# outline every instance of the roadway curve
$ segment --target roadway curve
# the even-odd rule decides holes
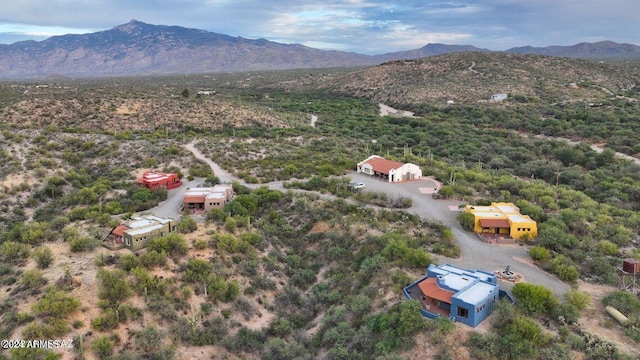
[[[461,202],[453,201],[433,200],[430,194],[421,193],[420,188],[433,189],[439,185],[434,181],[427,179],[403,183],[392,184],[382,181],[373,179],[367,175],[356,173],[349,174],[354,181],[365,182],[367,190],[383,191],[392,196],[401,196],[413,199],[413,205],[408,212],[440,221],[451,229],[455,238],[461,249],[461,257],[457,259],[442,257],[438,259],[440,263],[447,263],[466,268],[493,271],[504,269],[507,265],[511,265],[511,270],[522,274],[527,282],[537,284],[542,284],[559,296],[570,290],[570,286],[548,273],[522,259],[529,259],[527,248],[519,245],[500,245],[484,243],[474,234],[463,230],[456,219],[458,212],[450,210],[450,206],[459,206]],[[213,170],[216,176],[223,182],[242,181],[234,177],[198,150],[193,142],[183,146],[188,150],[198,159],[205,161]],[[244,184],[250,187],[267,186],[272,189],[283,191],[282,181],[259,184],[260,185]],[[511,284],[501,283],[502,287],[511,289]]]

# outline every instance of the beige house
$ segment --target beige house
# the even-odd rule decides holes
[[[231,201],[233,197],[233,189],[231,184],[219,184],[212,187],[202,187],[190,188],[185,191],[183,202],[183,209],[186,210],[196,211],[200,210],[207,211],[213,208],[222,208],[227,203]]]
[[[150,239],[157,237],[164,237],[169,233],[177,231],[178,221],[171,218],[163,218],[152,215],[141,215],[143,216],[134,217],[129,221],[114,228],[110,234],[112,242],[114,245],[121,244],[133,251],[139,250],[145,247]]]

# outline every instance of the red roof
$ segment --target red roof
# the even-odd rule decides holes
[[[511,225],[507,219],[480,219],[479,222],[480,226],[484,228],[510,228]]]
[[[126,225],[122,224],[113,229],[111,233],[117,236],[122,236],[124,235],[124,231],[128,229]]]
[[[437,300],[442,301],[446,303],[451,304],[451,298],[454,294],[453,292],[440,288],[435,277],[431,277],[424,280],[418,284],[419,287],[424,295],[430,298]]]
[[[374,171],[379,173],[388,174],[391,169],[396,169],[402,167],[404,164],[400,162],[390,160],[382,158],[377,157],[366,161],[363,163],[371,165]]]

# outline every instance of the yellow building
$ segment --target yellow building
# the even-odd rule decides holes
[[[503,234],[511,236],[514,239],[518,240],[527,235],[529,240],[537,237],[537,223],[528,216],[520,214],[519,208],[512,203],[492,203],[491,206],[481,206],[467,205],[466,210],[474,215],[474,232],[482,234]]]

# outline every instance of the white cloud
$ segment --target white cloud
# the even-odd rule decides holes
[[[323,1],[307,0],[258,1],[254,0],[14,0],[3,4],[0,16],[0,42],[31,37],[40,40],[46,36],[89,32],[108,29],[134,18],[147,23],[197,28],[233,36],[261,38],[288,43],[301,43],[310,46],[370,53],[378,49],[403,50],[433,42],[460,44],[467,41],[472,45],[494,49],[525,45],[544,46],[552,44],[571,44],[592,39],[637,43],[637,16],[640,12],[640,1],[634,0],[432,0],[327,0]]]

